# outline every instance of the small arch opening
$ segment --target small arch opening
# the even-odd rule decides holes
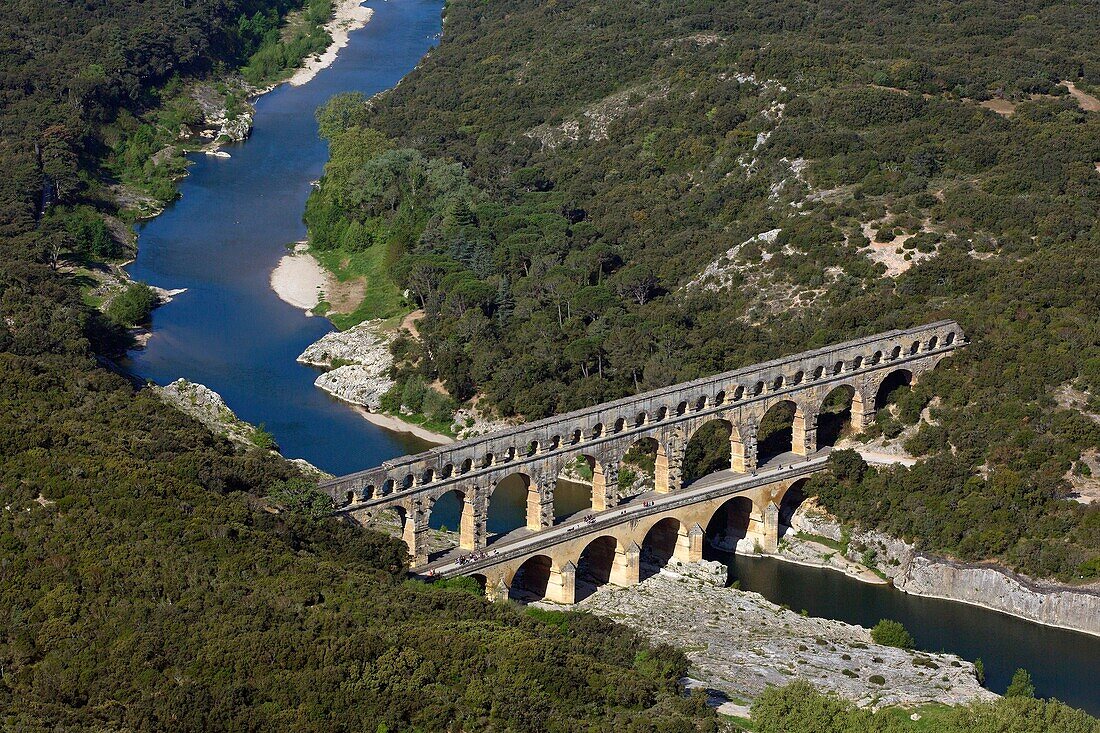
[[[797,411],[797,406],[793,401],[784,400],[772,406],[761,419],[757,429],[757,461],[760,466],[764,466],[770,461],[792,451],[793,424]]]
[[[509,588],[508,596],[512,600],[522,603],[528,603],[544,599],[547,591],[552,570],[552,562],[550,558],[544,555],[537,555],[525,561],[517,571]]]

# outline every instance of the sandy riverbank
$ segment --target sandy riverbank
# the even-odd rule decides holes
[[[311,81],[317,73],[330,65],[335,61],[340,50],[348,44],[350,33],[363,27],[371,18],[374,11],[362,5],[363,0],[337,0],[334,6],[334,17],[325,26],[333,41],[323,53],[307,58],[287,81],[290,85],[299,86]]]
[[[420,426],[405,421],[397,417],[387,414],[371,412],[358,406],[352,406],[356,411],[369,422],[385,429],[396,432],[403,432],[411,434],[426,441],[441,445],[454,442],[453,438],[439,433],[434,432]]]
[[[282,257],[270,276],[270,286],[281,300],[305,311],[307,315],[312,315],[311,310],[317,306],[330,284],[330,275],[307,250],[306,242],[298,242],[293,252]]]

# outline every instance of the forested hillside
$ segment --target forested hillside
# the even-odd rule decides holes
[[[376,99],[337,97],[318,117],[332,142],[332,160],[306,211],[312,247],[325,257],[389,275],[391,297],[361,310],[355,317],[390,316],[404,307],[424,307],[420,343],[398,341],[401,368],[394,402],[439,379],[457,402],[473,398],[505,415],[534,418],[865,334],[949,317],[959,320],[972,343],[914,389],[902,411],[883,411],[874,432],[896,437],[930,405],[930,418],[906,447],[931,459],[919,468],[857,482],[837,481],[822,497],[847,520],[882,526],[926,548],[972,560],[994,558],[1031,574],[1079,581],[1100,579],[1100,507],[1070,501],[1069,475],[1087,479],[1100,441],[1100,225],[1100,112],[1100,19],[1095,3],[970,0],[950,3],[657,1],[630,5],[600,0],[545,2],[449,3],[443,43],[399,87]]]
[[[676,681],[687,665],[680,651],[651,647],[625,628],[591,618],[550,614],[538,618],[485,600],[460,583],[450,588],[405,582],[405,546],[394,540],[313,516],[317,495],[287,463],[258,448],[246,454],[100,365],[126,342],[120,327],[84,302],[73,277],[57,265],[58,257],[117,257],[94,247],[119,245],[102,216],[116,206],[104,193],[105,164],[127,138],[119,119],[156,119],[172,77],[238,67],[278,47],[278,21],[288,4],[276,2],[18,2],[0,8],[0,167],[4,172],[0,194],[0,729],[21,731],[406,730],[711,730],[715,720],[698,699],[681,697]],[[147,141],[170,131],[157,127]]]

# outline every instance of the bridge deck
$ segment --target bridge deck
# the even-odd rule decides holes
[[[809,456],[803,456],[790,452],[775,457],[750,474],[724,470],[703,477],[681,490],[667,494],[648,492],[634,498],[628,502],[598,513],[589,509],[567,517],[552,527],[538,531],[532,531],[524,527],[492,539],[485,550],[474,551],[455,548],[416,570],[419,577],[445,577],[472,573],[503,561],[524,555],[564,540],[590,534],[594,537],[610,528],[650,515],[724,495],[731,497],[740,492],[783,479],[809,475],[823,468],[832,448],[824,448]]]

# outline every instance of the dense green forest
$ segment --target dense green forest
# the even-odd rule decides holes
[[[1020,671],[1014,679],[1022,682],[998,701],[955,707],[924,707],[917,712],[918,720],[912,720],[910,710],[888,709],[875,712],[859,708],[848,702],[816,692],[808,682],[798,681],[781,688],[768,688],[752,705],[752,729],[761,733],[898,733],[926,731],[942,733],[1095,733],[1100,730],[1100,720],[1053,700],[1036,700],[1025,672]]]
[[[1095,276],[1100,240],[1100,117],[1068,93],[1100,91],[1100,21],[1095,3],[973,0],[945,3],[662,0],[628,5],[602,0],[448,4],[444,40],[400,86],[377,98],[338,97],[318,113],[332,159],[305,212],[313,248],[327,261],[360,262],[372,279],[385,273],[389,296],[376,298],[353,317],[382,317],[423,306],[419,343],[399,340],[396,403],[407,387],[440,380],[453,398],[531,419],[862,335],[949,317],[959,320],[972,343],[914,389],[901,413],[883,412],[873,433],[897,436],[930,405],[932,418],[906,446],[931,460],[916,469],[876,475],[872,484],[837,482],[822,498],[848,519],[887,528],[922,547],[971,560],[994,558],[1031,574],[1079,581],[1100,579],[1100,507],[1068,501],[1067,473],[1090,474],[1082,455],[1100,443],[1100,279]],[[1082,394],[1091,417],[1057,401],[1065,388]]]
[[[122,326],[141,319],[151,305],[148,290],[136,285],[102,314],[88,305],[58,259],[113,259],[123,244],[104,215],[117,209],[105,193],[121,120],[155,120],[178,80],[261,63],[288,6],[286,2],[39,2],[19,0],[0,9],[0,165],[0,407],[0,729],[21,731],[402,730],[714,730],[715,718],[699,698],[683,697],[676,683],[687,664],[679,650],[650,646],[626,628],[592,617],[561,614],[528,615],[511,606],[490,604],[463,584],[429,586],[405,580],[406,550],[401,542],[319,517],[319,496],[289,464],[259,448],[245,454],[102,365],[127,343]]]

